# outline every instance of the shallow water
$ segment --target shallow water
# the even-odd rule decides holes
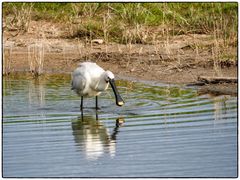
[[[80,99],[70,89],[70,78],[66,76],[50,76],[45,78],[35,79],[28,77],[3,78],[3,177],[10,177],[237,177],[237,97],[225,96],[212,97],[208,95],[198,96],[196,90],[161,84],[149,84],[126,81],[116,81],[120,92],[126,103],[123,107],[116,106],[111,89],[99,97],[100,109],[96,115],[94,98],[85,99],[84,104],[85,108],[83,114],[79,111]],[[124,123],[116,125],[116,120]]]

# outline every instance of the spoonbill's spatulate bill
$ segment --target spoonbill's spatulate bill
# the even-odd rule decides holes
[[[114,75],[111,71],[106,71],[104,70],[99,66],[95,63],[89,62],[83,62],[85,63],[80,63],[78,67],[76,68],[72,74],[72,90],[74,90],[80,97],[81,95],[81,105],[80,107],[82,111],[83,107],[83,97],[90,97],[95,96],[96,98],[96,109],[98,109],[98,95],[99,95],[108,88],[109,84],[110,84],[113,90],[115,97],[117,106],[121,106],[125,103],[124,102],[117,89],[115,84]]]

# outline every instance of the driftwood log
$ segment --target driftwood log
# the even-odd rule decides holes
[[[204,94],[221,95],[225,94],[232,95],[237,95],[237,84],[238,80],[237,77],[213,77],[203,76],[199,76],[198,79],[198,81],[190,84],[187,84],[187,86],[200,86],[202,87],[198,89],[198,93],[200,94]]]
[[[224,85],[219,84],[215,84],[204,86],[202,86],[202,87],[198,89],[198,93],[199,95],[203,94],[220,95],[231,95],[236,96],[238,92],[237,89],[237,85],[236,83],[233,83]]]
[[[198,81],[203,82],[209,84],[224,83],[237,83],[238,81],[239,80],[235,77],[213,77],[203,76],[199,76],[198,79]]]

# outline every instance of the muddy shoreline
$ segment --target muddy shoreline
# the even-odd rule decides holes
[[[233,77],[237,78],[237,64],[233,62],[229,61],[220,64],[216,63],[211,51],[206,47],[210,47],[214,43],[210,36],[197,34],[191,35],[183,35],[172,37],[168,42],[164,41],[153,44],[124,44],[97,42],[99,41],[89,42],[81,41],[78,39],[68,39],[52,37],[38,38],[32,34],[25,34],[14,36],[9,35],[5,32],[3,35],[3,73],[6,75],[20,72],[25,73],[33,72],[41,69],[41,73],[51,73],[49,74],[64,73],[69,74],[77,67],[79,63],[87,61],[95,62],[105,69],[110,70],[119,77],[130,77],[136,80],[143,80],[159,82],[170,84],[178,84],[185,85],[197,82],[199,76],[206,76],[213,77],[217,76],[224,77]],[[237,95],[237,83],[223,83],[201,86],[201,92],[205,93]],[[193,43],[204,47],[196,52],[196,49],[192,48]],[[230,54],[237,53],[235,47]]]

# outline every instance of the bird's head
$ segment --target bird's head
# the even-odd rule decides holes
[[[110,71],[106,70],[108,71],[105,71],[105,81],[108,82],[110,82],[108,81],[114,79],[114,74]]]

